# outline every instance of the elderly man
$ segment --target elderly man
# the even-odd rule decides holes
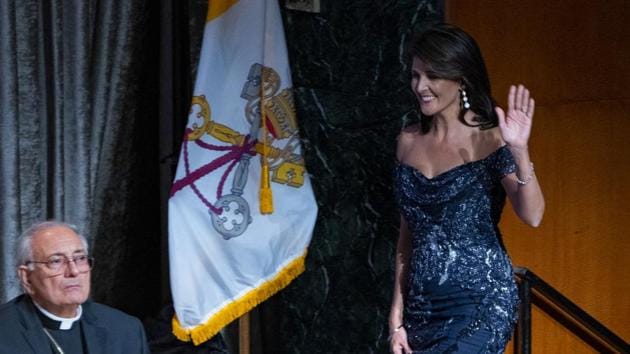
[[[34,225],[23,233],[17,241],[17,272],[25,294],[19,296],[0,307],[0,353],[40,354],[65,353],[110,354],[114,353],[135,354],[149,353],[143,328],[139,320],[120,311],[88,300],[90,289],[90,276],[93,260],[89,257],[87,243],[84,237],[78,234],[73,226],[55,221],[49,221]]]

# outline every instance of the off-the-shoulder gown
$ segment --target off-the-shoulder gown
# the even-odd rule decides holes
[[[409,275],[405,297],[404,321],[410,345],[415,353],[502,353],[513,331],[518,305],[518,295],[511,263],[503,245],[498,225],[506,197],[501,180],[516,169],[514,160],[508,148],[504,145],[483,159],[460,165],[432,178],[428,178],[412,166],[397,161],[394,172],[395,195],[399,208],[409,227],[412,248],[409,265]]]

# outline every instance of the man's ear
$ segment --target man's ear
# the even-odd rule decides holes
[[[20,265],[17,270],[18,276],[20,280],[20,282],[25,292],[31,295],[33,291],[32,288],[29,277],[29,270],[28,266],[24,265]]]

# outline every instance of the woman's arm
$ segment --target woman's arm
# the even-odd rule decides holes
[[[530,159],[528,149],[528,141],[530,136],[535,106],[535,101],[529,96],[529,92],[523,85],[511,86],[508,96],[508,108],[507,116],[501,108],[496,107],[502,138],[507,144],[514,158],[517,167],[515,173],[510,174],[501,181],[503,185],[515,211],[521,220],[530,225],[536,227],[540,224],[544,212],[545,204],[542,192],[534,171],[534,167]]]
[[[395,260],[395,273],[393,297],[391,307],[389,318],[389,325],[390,347],[393,354],[412,353],[412,351],[408,344],[406,331],[403,325],[404,294],[406,287],[409,269],[409,262],[411,245],[409,229],[406,222],[401,215],[400,230],[396,249]]]
[[[545,203],[541,188],[534,172],[533,164],[531,163],[527,149],[521,150],[509,147],[515,160],[517,167],[516,172],[508,175],[501,181],[504,187],[512,205],[514,210],[521,220],[533,227],[537,227],[541,222],[545,207]]]

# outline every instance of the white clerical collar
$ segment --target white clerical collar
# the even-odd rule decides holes
[[[77,315],[71,318],[66,318],[60,317],[44,309],[44,308],[34,301],[33,302],[39,311],[51,320],[59,322],[59,329],[63,330],[67,330],[72,328],[73,323],[79,320],[82,314],[82,307],[80,304],[77,309]]]

